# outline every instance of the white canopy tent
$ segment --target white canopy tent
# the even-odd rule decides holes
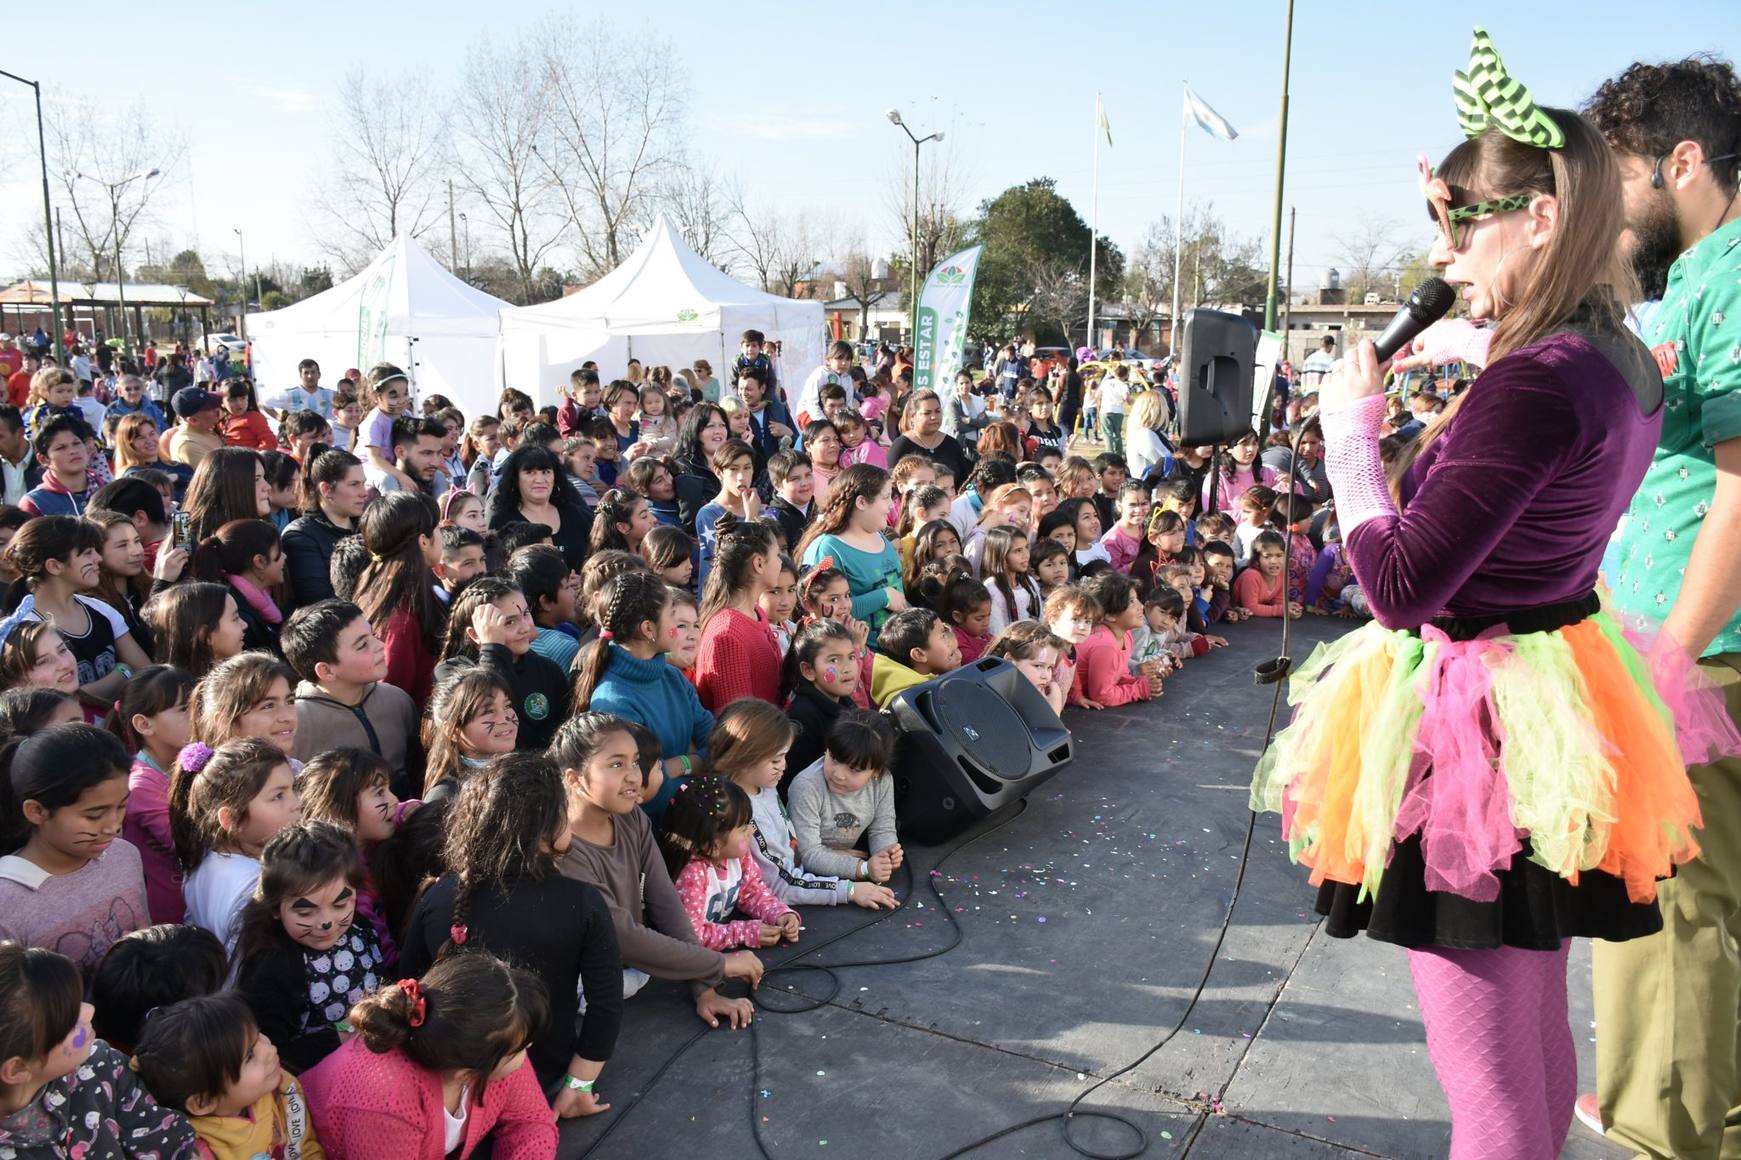
[[[619,376],[631,356],[648,366],[688,367],[697,358],[709,360],[722,382],[729,377],[743,330],[754,329],[782,345],[781,366],[789,392],[821,361],[826,337],[822,302],[787,299],[740,284],[695,254],[669,220],[661,214],[637,250],[619,267],[583,290],[557,301],[501,311],[498,366],[499,384],[528,392],[539,406],[557,401],[557,389],[583,361],[596,360],[606,381]]]
[[[375,363],[388,362],[406,369],[417,395],[444,394],[468,416],[496,411],[494,363],[498,313],[510,304],[457,279],[408,235],[399,235],[360,273],[335,287],[289,307],[247,316],[254,372],[264,394],[271,396],[296,384],[298,362],[310,357],[322,364],[323,385],[332,386],[348,367],[366,371]]]

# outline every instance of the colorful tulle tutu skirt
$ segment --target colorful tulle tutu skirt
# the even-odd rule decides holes
[[[1379,895],[1394,862],[1407,865],[1411,891],[1495,904],[1521,869],[1551,875],[1561,891],[1591,877],[1613,880],[1607,895],[1622,903],[1652,904],[1657,882],[1696,854],[1699,807],[1684,766],[1741,750],[1741,741],[1717,691],[1701,685],[1696,667],[1681,655],[1625,633],[1592,599],[1557,619],[1549,630],[1512,633],[1502,624],[1466,635],[1429,624],[1417,632],[1389,630],[1373,622],[1317,649],[1293,677],[1289,692],[1296,715],[1259,762],[1250,796],[1253,810],[1279,812],[1292,858],[1309,867],[1314,884],[1335,884],[1364,903]]]

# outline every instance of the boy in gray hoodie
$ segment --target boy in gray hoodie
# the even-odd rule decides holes
[[[419,795],[422,759],[415,741],[419,714],[410,694],[384,681],[387,667],[384,645],[356,604],[330,598],[297,610],[283,624],[280,643],[285,658],[301,679],[295,691],[298,725],[294,756],[303,762],[327,750],[344,747],[370,750],[382,758],[393,772],[392,790],[402,799]]]

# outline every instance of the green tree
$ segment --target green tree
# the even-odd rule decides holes
[[[1053,178],[1037,178],[983,202],[973,227],[974,239],[985,246],[976,278],[972,307],[975,331],[1034,330],[1041,326],[1059,326],[1071,333],[1085,324],[1090,229],[1069,201],[1057,193]],[[1098,296],[1103,300],[1113,298],[1123,278],[1124,258],[1118,247],[1104,237],[1097,239],[1096,279]],[[1062,291],[1072,274],[1080,280],[1080,293]]]
[[[194,293],[207,297],[214,297],[215,284],[209,276],[199,253],[191,249],[179,252],[172,258],[166,271],[168,278],[172,283],[185,286]]]

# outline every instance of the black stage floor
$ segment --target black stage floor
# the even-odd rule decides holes
[[[1247,826],[1246,789],[1272,695],[1252,682],[1251,666],[1278,651],[1278,624],[1232,625],[1232,647],[1195,662],[1169,682],[1161,702],[1095,713],[1071,711],[1078,756],[1027,803],[988,820],[960,850],[907,847],[916,885],[900,911],[814,955],[821,963],[912,957],[947,945],[960,925],[960,945],[922,962],[840,969],[838,993],[805,1014],[758,1013],[755,1032],[704,1031],[680,987],[655,982],[628,1003],[622,1038],[599,1088],[611,1111],[563,1125],[561,1157],[755,1160],[760,1142],[769,1156],[840,1160],[934,1160],[1020,1121],[1061,1111],[1091,1084],[1137,1060],[1177,1025],[1207,966],[1233,887]],[[1204,994],[1169,1043],[1135,1070],[1100,1088],[1080,1107],[1125,1115],[1148,1135],[1145,1155],[1252,1160],[1274,1157],[1442,1158],[1448,1147],[1447,1109],[1428,1062],[1403,952],[1374,942],[1329,940],[1318,928],[1303,873],[1289,864],[1276,817],[1259,819],[1242,896]],[[977,1157],[1073,1157],[1056,1120],[1013,1133],[971,1153]],[[764,955],[771,965],[874,918],[857,907],[806,909],[803,943]],[[1572,1017],[1587,1087],[1593,1050],[1587,945],[1573,950]],[[827,975],[772,975],[761,990],[768,1005],[795,1006],[830,993]],[[1091,1152],[1120,1155],[1137,1146],[1130,1130],[1109,1122],[1077,1118],[1071,1132]],[[1312,619],[1297,624],[1292,653],[1299,659],[1344,623]],[[1564,1156],[1584,1160],[1620,1155],[1575,1125]]]

